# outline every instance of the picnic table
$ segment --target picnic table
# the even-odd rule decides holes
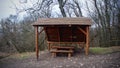
[[[51,48],[50,52],[52,53],[52,57],[56,57],[56,54],[59,53],[67,53],[69,58],[70,56],[71,58],[71,56],[74,51],[74,47],[70,46],[51,46]]]

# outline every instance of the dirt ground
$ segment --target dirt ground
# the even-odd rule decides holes
[[[100,55],[90,54],[87,56],[83,53],[78,53],[74,54],[71,58],[67,58],[67,56],[58,56],[54,58],[50,56],[52,55],[48,52],[42,52],[44,53],[40,53],[39,60],[37,61],[34,53],[33,55],[32,55],[26,58],[22,57],[24,58],[20,59],[13,57],[15,58],[11,57],[8,57],[0,59],[0,68],[120,68],[120,52],[113,53],[109,54]]]

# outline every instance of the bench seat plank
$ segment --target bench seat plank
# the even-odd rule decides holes
[[[71,50],[51,50],[50,52],[52,53],[52,57],[56,57],[56,53],[68,53],[68,57],[71,57],[71,54],[75,51]]]
[[[74,47],[70,46],[69,47],[59,46],[51,46],[52,49],[74,49]]]
[[[52,52],[60,53],[58,52],[63,53],[70,53],[68,52],[73,53],[73,50],[52,50],[49,52],[53,53]]]

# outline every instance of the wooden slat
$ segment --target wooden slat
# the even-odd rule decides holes
[[[65,53],[73,53],[73,50],[52,50],[49,52],[54,52]]]
[[[60,41],[62,42],[63,41],[67,42],[71,42],[71,28],[67,27],[61,27],[60,30],[60,37],[61,37]]]
[[[85,42],[57,42],[47,41],[47,43],[56,44],[54,43],[66,44],[70,44],[74,43],[75,44],[80,44]]]
[[[49,40],[54,41],[59,41],[58,34],[58,28],[56,27],[46,27],[46,31],[45,29],[47,36],[49,42]]]
[[[51,52],[53,57],[56,57],[56,54],[59,53],[68,53],[68,57],[71,57],[71,54],[75,51],[71,50],[53,50],[49,51]]]
[[[74,47],[70,46],[51,46],[51,48],[56,49],[74,49]]]

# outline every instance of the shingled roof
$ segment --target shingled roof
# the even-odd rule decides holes
[[[39,26],[52,25],[91,25],[92,24],[92,20],[90,18],[84,17],[68,18],[64,17],[65,18],[39,18],[34,24],[33,22],[33,26]]]

